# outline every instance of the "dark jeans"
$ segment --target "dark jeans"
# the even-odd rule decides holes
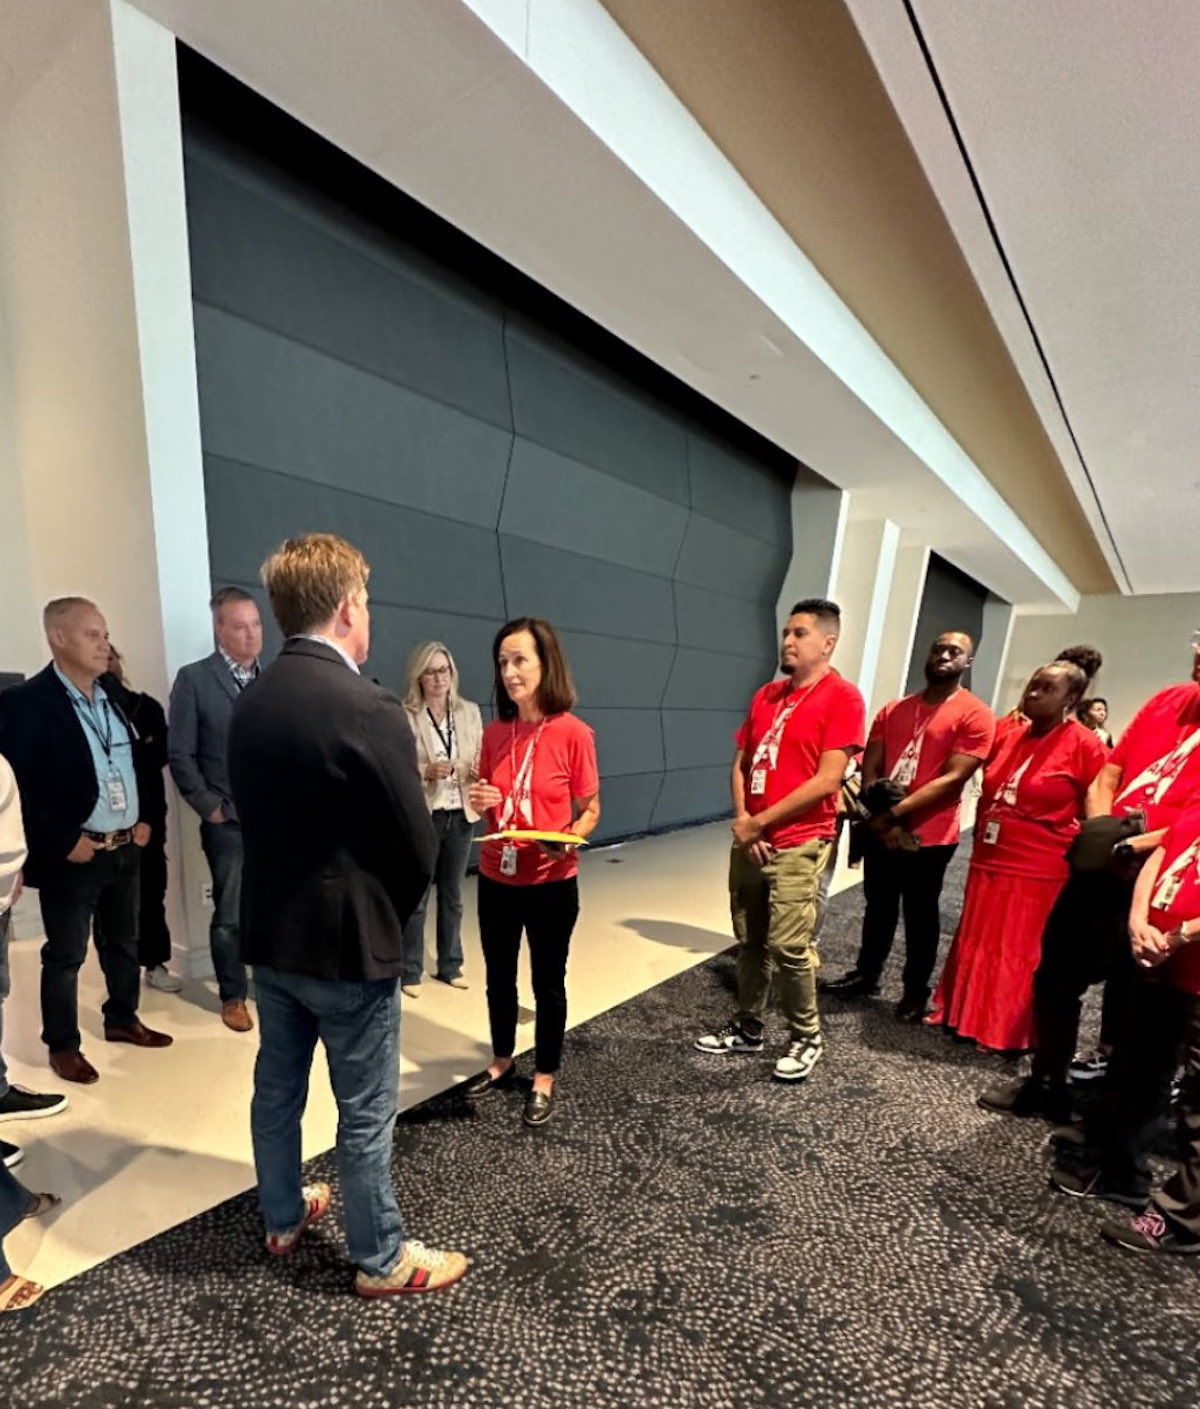
[[[1078,1040],[1083,995],[1092,984],[1106,982],[1100,1039],[1107,1045],[1117,1042],[1125,1021],[1125,1010],[1135,969],[1127,929],[1133,882],[1104,872],[1071,875],[1055,903],[1043,932],[1041,955],[1033,986],[1035,1049],[1032,1067],[1034,1077],[1058,1085],[1065,1085]]]
[[[140,897],[140,849],[131,843],[111,852],[97,852],[89,863],[60,862],[45,874],[39,892],[45,940],[42,950],[41,1000],[43,1023],[42,1039],[51,1053],[79,1050],[81,1043],[78,1021],[78,972],[86,957],[89,933],[94,928],[94,937],[109,996],[103,1008],[105,1027],[124,1027],[136,1022],[139,997],[138,916]]]
[[[3,1240],[23,1219],[32,1204],[33,1196],[11,1173],[4,1165],[0,1162],[0,1281],[5,1281],[14,1274],[3,1252]]]
[[[399,1260],[406,1238],[392,1180],[393,1139],[399,1082],[399,1010],[396,980],[324,981],[256,965],[255,978],[260,1036],[251,1112],[252,1136],[261,1207],[267,1232],[284,1232],[302,1220],[301,1120],[306,1104],[312,1058],[318,1038],[325,1048],[330,1080],[338,1107],[337,1156],[348,1250],[353,1263],[371,1275],[387,1275]]]
[[[216,824],[201,822],[201,842],[211,872],[214,910],[210,928],[210,947],[221,1003],[245,1000],[248,990],[247,972],[239,956],[239,916],[243,852],[240,824],[231,821]]]
[[[1176,1227],[1189,1242],[1200,1242],[1200,999],[1192,995],[1183,995],[1187,1001],[1180,1021],[1181,1039],[1177,1052],[1182,1054],[1184,1070],[1176,1115],[1178,1144],[1175,1154],[1177,1163],[1174,1171],[1154,1197],[1154,1204],[1168,1222]]]
[[[10,909],[0,913],[0,1099],[8,1093],[10,1085],[7,1074],[7,1068],[3,1054],[3,1006],[10,993],[9,943],[12,913]]]
[[[171,939],[166,919],[165,900],[167,885],[167,861],[164,840],[157,832],[149,844],[142,849],[141,860],[139,926],[139,964],[146,969],[168,964],[171,957]]]
[[[888,849],[871,836],[864,855],[864,888],[865,908],[860,949],[856,965],[858,972],[872,984],[878,984],[892,947],[901,910],[904,916],[906,960],[903,972],[903,990],[905,998],[922,999],[928,996],[939,947],[941,927],[939,904],[946,870],[956,850],[956,844],[930,846],[911,852]]]
[[[461,924],[463,911],[462,886],[469,858],[474,827],[461,809],[437,809],[431,815],[438,842],[438,851],[431,888],[437,889],[437,977],[446,982],[461,975],[463,963]],[[403,933],[403,984],[420,984],[424,968],[425,922],[430,891],[427,890],[420,903],[405,925]]]
[[[565,976],[570,939],[580,909],[576,878],[533,885],[507,885],[480,875],[478,883],[478,916],[487,977],[487,995],[493,1053],[500,1058],[514,1055],[518,1012],[517,967],[522,930],[528,936],[536,1011],[535,1060],[537,1073],[554,1074],[560,1066],[567,1011]]]
[[[1171,1084],[1178,1066],[1181,1047],[1188,1041],[1190,1060],[1180,1116],[1186,1126],[1190,1087],[1191,1139],[1200,1142],[1200,1107],[1196,1101],[1200,1079],[1200,1001],[1166,981],[1159,972],[1135,969],[1130,978],[1123,1031],[1117,1037],[1098,1104],[1085,1122],[1086,1141],[1111,1183],[1130,1192],[1149,1193],[1151,1175],[1150,1160],[1168,1106]],[[1192,1170],[1191,1200],[1196,1236],[1200,1236],[1200,1162]]]

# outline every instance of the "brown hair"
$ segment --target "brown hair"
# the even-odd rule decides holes
[[[361,552],[345,540],[334,535],[315,533],[287,539],[262,564],[261,577],[268,594],[273,613],[283,635],[287,638],[312,631],[328,622],[346,597],[365,588],[369,575],[369,568]]]
[[[527,631],[533,638],[542,669],[542,677],[537,694],[538,707],[546,715],[566,713],[575,705],[577,696],[571,672],[560,640],[553,626],[543,619],[524,617],[506,623],[496,634],[493,644],[494,685],[496,709],[499,718],[508,722],[518,716],[518,707],[510,698],[504,686],[498,660],[501,644],[508,636]]]

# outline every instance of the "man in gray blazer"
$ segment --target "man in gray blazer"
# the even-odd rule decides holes
[[[253,1023],[246,1006],[247,974],[239,956],[238,920],[242,869],[242,835],[228,774],[227,745],[234,704],[242,690],[259,675],[263,635],[258,607],[249,592],[229,586],[217,590],[210,603],[217,651],[180,669],[171,692],[169,718],[169,767],[181,796],[200,816],[202,845],[211,871],[214,909],[210,930],[211,950],[225,1025],[238,1033],[252,1030]]]

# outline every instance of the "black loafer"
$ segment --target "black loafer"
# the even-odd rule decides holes
[[[486,1069],[468,1080],[462,1088],[463,1095],[469,1099],[477,1099],[495,1090],[511,1085],[517,1073],[514,1062],[502,1073],[494,1079]]]
[[[523,1119],[526,1124],[532,1126],[540,1126],[545,1124],[550,1118],[552,1110],[553,1092],[549,1093],[532,1091],[526,1101],[523,1113]]]

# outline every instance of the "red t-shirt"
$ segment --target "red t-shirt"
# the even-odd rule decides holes
[[[1064,856],[1081,825],[1088,788],[1107,760],[1107,751],[1090,729],[1070,719],[1040,738],[1032,735],[1029,721],[1005,727],[985,770],[980,804],[975,825],[972,864],[985,870],[1045,880],[1066,880],[1070,870]]]
[[[876,714],[867,743],[882,741],[884,754],[882,777],[892,777],[898,767],[906,773],[911,745],[917,767],[906,787],[910,793],[940,776],[950,755],[961,754],[985,760],[992,749],[996,721],[990,709],[968,690],[961,688],[938,705],[926,705],[919,692],[888,703]],[[959,838],[961,792],[940,805],[921,809],[913,815],[911,828],[925,846],[956,844]]]
[[[492,721],[483,731],[478,775],[509,797],[515,772],[520,773],[529,744],[538,736],[533,756],[530,795],[532,821],[519,816],[509,823],[513,828],[547,831],[567,831],[573,819],[572,799],[590,797],[600,790],[593,730],[570,712],[548,717],[538,737],[539,723]],[[517,842],[517,868],[515,876],[503,876],[500,867],[504,842],[487,842],[481,846],[480,873],[489,879],[506,884],[527,885],[569,879],[577,874],[578,860],[574,849],[557,856],[547,853],[537,842]],[[488,832],[501,829],[497,811],[487,813],[486,824]]]
[[[1140,709],[1119,740],[1108,761],[1121,767],[1121,780],[1114,797],[1113,814],[1119,816],[1141,806],[1147,814],[1147,831],[1171,825],[1182,813],[1200,789],[1200,742],[1182,758],[1183,746],[1200,728],[1200,686],[1189,683],[1171,686],[1155,695]]]
[[[1185,809],[1170,828],[1162,844],[1164,855],[1152,893],[1148,919],[1165,934],[1177,928],[1183,923],[1200,918],[1200,847],[1192,848],[1200,839],[1200,802]],[[1164,966],[1164,975],[1173,985],[1200,996],[1200,940],[1194,939],[1168,959]],[[1172,865],[1180,860],[1178,885],[1174,885],[1170,874]]]
[[[772,682],[759,689],[753,697],[746,719],[735,736],[737,748],[744,754],[746,809],[752,816],[769,808],[816,775],[821,753],[842,748],[852,755],[862,751],[865,728],[865,706],[859,690],[831,668],[814,686],[804,685],[795,694],[798,700],[782,732],[774,762],[768,757],[755,764],[756,750],[789,703],[793,690],[790,678]],[[778,850],[790,849],[816,838],[832,838],[836,835],[837,793],[832,794],[792,820],[766,829],[765,839]],[[752,776],[756,768],[765,768],[765,792],[752,793]]]

